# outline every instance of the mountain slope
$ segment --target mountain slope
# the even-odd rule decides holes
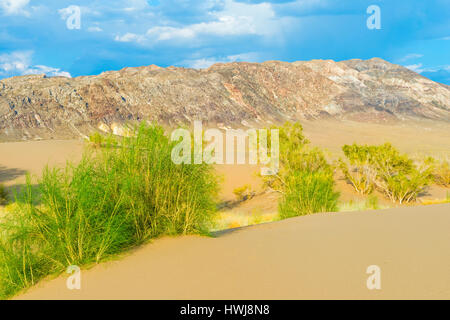
[[[290,120],[330,118],[377,122],[398,121],[412,119],[426,119],[450,121],[450,87],[437,83],[407,69],[375,58],[370,60],[352,60],[340,62],[316,60],[290,63],[273,61],[261,63],[240,63],[218,64],[204,70],[153,66],[123,69],[94,76],[73,78],[56,77],[48,78],[42,75],[23,76],[0,80],[0,140],[21,140],[78,137],[100,127],[104,130],[119,130],[121,124],[128,121],[155,120],[170,126],[189,123],[195,119],[218,125],[259,125]]]

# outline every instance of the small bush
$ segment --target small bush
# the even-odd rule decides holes
[[[372,149],[372,163],[377,173],[375,184],[379,190],[385,194],[391,201],[401,203],[407,203],[415,201],[420,193],[424,191],[431,181],[432,164],[428,161],[424,161],[420,165],[416,165],[407,156],[402,154],[389,144],[386,144]]]
[[[270,213],[252,212],[251,214],[231,211],[222,211],[217,213],[214,222],[211,226],[211,231],[217,231],[247,226],[265,223],[272,222],[279,220],[279,216],[278,213]]]
[[[386,195],[391,201],[395,202],[404,203],[408,203],[416,200],[417,196],[423,191],[428,184],[430,180],[429,174],[424,174],[415,170],[408,175],[404,174],[399,174],[392,176],[387,177],[387,178],[379,183],[380,189],[383,190]]]
[[[64,170],[46,168],[39,182],[38,193],[28,177],[26,190],[18,199],[18,209],[7,216],[0,226],[0,298],[8,297],[25,287],[32,285],[47,275],[64,271],[67,266],[96,263],[108,257],[161,235],[203,233],[213,216],[216,206],[215,199],[218,183],[210,165],[175,165],[171,159],[171,151],[174,144],[166,137],[161,127],[143,125],[137,130],[136,137],[125,138],[118,143],[114,142],[115,147],[106,147],[95,153],[85,153],[79,164],[68,164]]]
[[[363,201],[357,201],[351,200],[347,202],[341,203],[339,205],[339,211],[342,212],[358,211],[377,210],[389,208],[388,206],[382,205],[379,204],[379,199],[374,195],[370,195]]]
[[[365,202],[364,208],[368,210],[376,210],[380,209],[379,200],[375,195],[372,195],[368,197]]]
[[[434,168],[433,174],[435,183],[442,186],[449,188],[450,186],[450,165],[448,161],[443,161],[437,163]]]
[[[374,188],[374,178],[376,174],[370,163],[370,147],[364,146],[359,146],[355,144],[351,146],[347,145],[343,147],[343,151],[349,162],[348,164],[341,159],[339,161],[339,166],[347,179],[352,185],[357,192],[364,195],[372,192]]]
[[[306,215],[321,212],[330,212],[337,211],[337,206],[339,195],[339,193],[333,191],[334,183],[332,175],[322,172],[298,171],[291,174],[287,181],[286,192],[280,204],[280,217],[284,219],[296,216]]]
[[[97,147],[101,147],[105,139],[104,138],[100,133],[96,132],[89,136],[89,140],[93,146]]]
[[[352,167],[341,160],[340,166],[346,177],[352,184],[357,191],[363,194],[370,193],[375,187],[383,193],[393,202],[405,203],[415,201],[417,197],[426,187],[430,183],[432,165],[429,161],[425,161],[420,165],[415,165],[411,159],[401,153],[390,144],[388,143],[378,146],[361,146],[355,144],[351,146],[347,145],[343,147],[344,153]]]
[[[265,179],[266,186],[281,193],[283,197],[279,207],[281,219],[320,212],[333,211],[337,210],[337,201],[339,194],[334,191],[333,169],[326,159],[324,155],[319,149],[309,147],[309,142],[303,135],[303,130],[301,125],[297,123],[287,123],[279,128],[280,146],[280,169],[278,175],[267,177]]]
[[[250,199],[254,197],[255,193],[252,190],[250,185],[244,185],[244,186],[234,189],[234,191],[233,192],[237,199],[237,201],[245,201]]]
[[[8,193],[4,185],[0,184],[0,205],[4,205],[8,204]]]

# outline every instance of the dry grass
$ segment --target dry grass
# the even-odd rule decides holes
[[[445,199],[427,199],[421,200],[421,204],[426,205],[441,204],[450,203],[450,192],[447,192],[447,195]]]
[[[217,231],[236,228],[254,225],[276,221],[280,219],[278,213],[264,213],[264,214],[257,212],[250,214],[231,211],[221,211],[216,214],[213,224],[210,231]]]
[[[339,207],[338,211],[341,212],[362,211],[374,210],[387,209],[391,207],[384,205],[380,205],[377,197],[375,196],[369,196],[366,200],[362,201],[353,201],[353,200],[346,202],[340,203],[338,207]]]

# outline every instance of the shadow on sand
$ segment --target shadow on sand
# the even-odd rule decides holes
[[[21,169],[13,168],[9,168],[2,166],[0,166],[0,183],[11,181],[26,174],[26,171],[25,171]]]

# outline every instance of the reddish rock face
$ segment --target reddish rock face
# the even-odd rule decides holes
[[[99,124],[124,123],[130,121],[157,121],[165,125],[189,124],[196,119],[212,124],[221,124],[236,126],[244,124],[260,126],[290,120],[330,118],[375,122],[398,121],[413,119],[426,119],[450,121],[450,87],[430,80],[403,67],[376,58],[367,61],[355,60],[339,62],[318,60],[289,63],[281,62],[216,64],[205,70],[178,68],[161,68],[154,66],[124,69],[120,71],[107,72],[97,76],[81,77],[71,79],[60,77],[49,78],[39,75],[16,77],[0,81],[0,141],[78,137],[98,128]]]

